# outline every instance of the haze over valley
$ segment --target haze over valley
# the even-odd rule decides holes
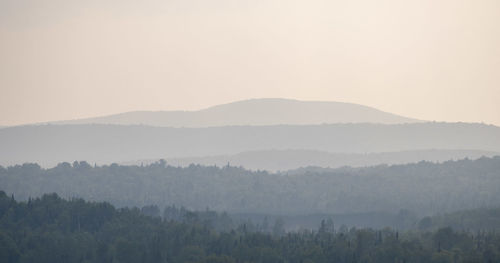
[[[201,164],[218,164],[231,162],[231,158],[220,158],[209,163],[200,156],[239,155],[259,151],[268,155],[267,163],[280,163],[279,159],[288,159],[291,165],[278,166],[266,165],[264,160],[252,165],[252,156],[246,161],[233,163],[250,169],[294,169],[303,166],[319,166],[336,167],[348,165],[356,166],[426,161],[442,161],[459,158],[477,158],[483,156],[491,156],[500,151],[500,128],[492,125],[472,123],[443,123],[418,121],[362,106],[342,103],[308,102],[274,99],[262,99],[237,102],[211,108],[200,112],[126,113],[115,116],[55,123],[17,126],[0,130],[0,164],[9,165],[27,162],[35,162],[45,167],[50,167],[64,161],[82,160],[99,164],[122,163],[146,160],[171,159],[173,163],[186,165],[186,159]],[[292,153],[302,151],[300,156],[286,156],[285,151]],[[391,159],[383,155],[391,151]],[[325,152],[322,157],[318,156],[318,151]],[[192,128],[180,128],[174,126],[187,126]],[[178,158],[185,160],[177,162]]]
[[[335,0],[167,0],[86,0],[1,0],[0,5],[0,263],[430,263],[500,263],[500,2],[496,0],[465,1]]]
[[[263,150],[261,151],[251,151],[243,152],[232,155],[225,155],[198,157],[172,158],[163,158],[169,165],[186,167],[192,164],[199,164],[208,166],[215,165],[221,167],[229,164],[238,167],[243,167],[253,170],[264,170],[273,172],[297,169],[303,167],[312,167],[335,168],[347,166],[354,167],[372,166],[384,164],[388,165],[413,163],[422,161],[435,162],[442,162],[451,160],[472,159],[477,159],[481,157],[491,157],[499,155],[499,152],[472,150],[420,150],[393,152],[367,153],[333,153],[315,150]],[[125,165],[147,165],[159,161],[159,159],[151,159],[149,160],[140,160],[121,163]]]

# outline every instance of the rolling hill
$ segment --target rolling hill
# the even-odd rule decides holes
[[[220,105],[197,111],[138,111],[94,118],[52,122],[52,124],[106,124],[129,125],[144,125],[166,127],[206,127],[252,125],[279,125],[283,124],[294,125],[307,125],[341,123],[378,123],[389,124],[418,122],[418,120],[408,118],[385,112],[369,107],[356,104],[336,102],[303,101],[284,99],[252,99]]]

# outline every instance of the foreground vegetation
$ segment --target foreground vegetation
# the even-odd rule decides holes
[[[253,229],[244,224],[224,231],[216,231],[211,221],[202,219],[197,213],[183,213],[184,220],[173,220],[177,211],[166,212],[171,218],[154,217],[145,215],[155,209],[151,207],[141,209],[115,209],[111,204],[88,202],[78,199],[68,201],[60,198],[55,193],[25,202],[18,202],[0,191],[0,262],[215,262],[409,262],[500,262],[500,234],[481,232],[457,232],[448,227],[429,232],[410,231],[400,232],[388,229],[379,230],[335,228],[334,223],[324,220],[316,231],[304,231],[285,233],[275,224],[273,232],[269,233]],[[214,220],[222,220],[219,216]]]

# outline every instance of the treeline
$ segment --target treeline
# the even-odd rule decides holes
[[[434,230],[445,227],[450,227],[456,230],[472,231],[491,231],[500,232],[500,208],[480,208],[477,209],[457,211],[450,213],[435,215],[431,217],[427,216],[419,220],[417,227],[422,230]]]
[[[117,209],[106,203],[87,202],[80,199],[67,201],[60,198],[55,194],[45,195],[40,198],[30,199],[26,202],[19,202],[0,191],[0,262],[140,262],[289,262],[293,263],[310,262],[500,262],[500,235],[492,233],[455,232],[450,228],[444,228],[431,232],[399,232],[388,229],[381,230],[336,228],[332,222],[324,221],[316,231],[284,232],[269,233],[253,230],[245,224],[220,232],[215,230],[195,213],[189,214],[181,221],[147,216],[148,209],[127,208]]]
[[[42,169],[38,164],[26,164],[0,168],[0,181],[1,189],[14,195],[18,200],[26,200],[30,197],[38,197],[45,193],[56,193],[65,198],[83,198],[90,201],[106,201],[118,207],[142,207],[146,205],[156,205],[161,208],[172,205],[183,206],[191,210],[204,210],[208,207],[212,210],[234,213],[288,214],[311,214],[318,213],[337,214],[362,213],[381,211],[397,214],[402,209],[407,209],[419,217],[439,213],[483,207],[497,207],[500,203],[500,157],[471,160],[450,161],[438,164],[426,162],[412,164],[361,168],[315,169],[303,169],[287,173],[269,173],[265,171],[249,171],[242,168],[227,166],[221,167],[192,165],[184,168],[169,166],[163,161],[144,166],[123,166],[115,164],[96,167],[85,162],[62,163],[51,169]]]
[[[456,211],[451,213],[440,213],[435,215],[418,218],[408,210],[402,210],[395,214],[377,212],[358,214],[336,215],[327,214],[293,215],[243,214],[231,214],[209,210],[197,211],[188,210],[184,207],[168,206],[162,209],[153,204],[140,208],[140,213],[147,216],[169,221],[173,221],[185,223],[199,223],[209,227],[219,232],[225,232],[244,224],[249,231],[253,231],[273,234],[307,230],[314,230],[321,224],[326,224],[329,228],[347,229],[351,227],[381,229],[389,227],[396,230],[431,231],[449,227],[456,231],[471,232],[500,232],[500,207],[492,208],[482,208]]]

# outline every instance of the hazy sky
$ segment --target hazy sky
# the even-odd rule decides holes
[[[306,100],[323,100],[359,103],[397,114],[426,120],[484,122],[500,125],[500,0],[421,0],[417,1],[389,0],[302,0],[84,0],[0,0],[0,125],[6,125],[95,116],[135,110],[192,110],[243,99],[269,97],[279,97]]]

